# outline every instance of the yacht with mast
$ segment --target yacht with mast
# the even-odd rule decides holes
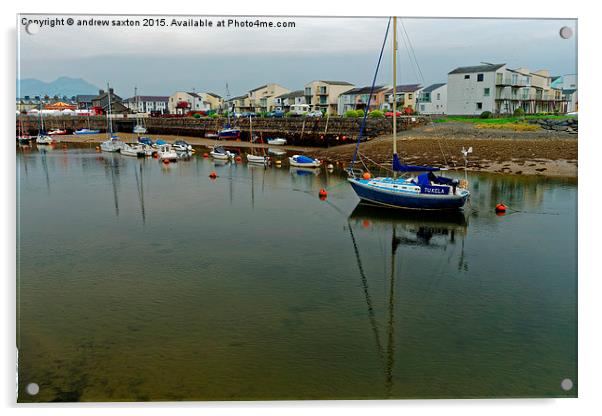
[[[400,161],[397,151],[397,38],[397,17],[393,17],[392,59],[393,63],[393,135],[392,142],[393,146],[392,177],[377,177],[373,178],[369,172],[358,172],[354,165],[359,154],[359,147],[363,134],[372,96],[372,90],[369,96],[354,155],[348,171],[349,176],[348,181],[362,202],[386,207],[395,208],[430,210],[439,210],[458,209],[464,206],[470,195],[466,185],[462,186],[459,180],[438,176],[433,173],[444,169],[428,166],[419,166],[404,164]],[[391,19],[389,20],[372,85],[373,90],[390,26]],[[408,175],[404,177],[398,177],[398,174]]]
[[[111,91],[107,83],[108,108],[107,113],[107,130],[108,140],[101,143],[100,147],[102,151],[107,152],[119,152],[122,147],[123,147],[124,143],[120,141],[118,137],[114,135],[113,131],[111,115]]]
[[[38,134],[36,138],[36,144],[41,145],[53,144],[53,138],[47,134],[45,130],[42,110],[42,106],[40,103],[39,120],[39,130]]]

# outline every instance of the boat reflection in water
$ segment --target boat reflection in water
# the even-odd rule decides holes
[[[460,268],[465,268],[464,259],[464,240],[468,227],[468,222],[464,214],[460,211],[402,211],[359,203],[348,218],[348,227],[354,250],[372,333],[385,376],[384,385],[387,397],[394,397],[395,341],[396,280],[404,275],[404,270],[397,270],[397,256],[401,246],[434,248],[445,249],[448,245],[456,243],[459,237],[461,238]],[[354,233],[353,228],[359,226],[365,229],[371,229],[380,234],[391,229],[390,262],[385,273],[389,272],[388,277],[388,298],[386,304],[386,335],[381,336],[377,315],[378,309],[370,291],[369,278],[361,256],[359,240]]]

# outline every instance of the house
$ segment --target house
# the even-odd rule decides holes
[[[405,85],[398,85],[395,90],[396,101],[398,110],[404,108],[416,109],[416,103],[419,92],[422,88],[420,84],[407,84]],[[385,100],[382,109],[387,110],[392,110],[393,106],[393,89],[392,87],[387,91],[385,93]]]
[[[566,102],[566,110],[563,112],[573,112],[578,111],[577,86],[577,74],[568,74],[566,75],[553,77],[551,86],[552,88],[561,89],[563,95]]]
[[[226,111],[233,111],[237,113],[246,112],[251,111],[251,106],[249,98],[247,94],[243,95],[237,96],[230,99],[224,102],[224,106]]]
[[[347,110],[366,110],[372,89],[371,85],[366,87],[354,88],[339,95],[337,107],[337,115],[344,115]],[[379,85],[381,86],[375,86],[370,101],[370,106],[369,111],[372,111],[376,109],[383,109],[385,105],[385,93],[392,88],[389,86]]]
[[[170,95],[167,107],[170,114],[185,114],[191,111],[207,111],[211,110],[210,102],[204,100],[202,96],[195,92],[188,92],[178,91]]]
[[[170,97],[166,96],[150,96],[139,95],[129,98],[123,102],[132,112],[141,113],[146,113],[157,112],[161,114],[166,114],[168,110],[168,103]]]
[[[93,95],[76,95],[75,97],[75,101],[78,109],[88,110],[91,109],[92,105],[92,100],[97,96]]]
[[[269,83],[261,86],[249,91],[248,96],[249,111],[258,112],[265,112],[272,111],[276,108],[275,97],[291,92],[290,90],[276,83]]]
[[[290,107],[293,105],[306,104],[303,90],[299,90],[280,95],[274,98],[275,110],[287,112],[290,111]]]
[[[98,110],[102,110],[103,113],[107,113],[110,104],[112,114],[126,114],[131,112],[128,107],[125,106],[122,101],[122,98],[115,94],[113,88],[109,88],[109,91],[100,90],[98,95],[91,100],[91,108],[95,108]]]
[[[526,68],[510,69],[504,64],[486,64],[457,68],[448,73],[447,94],[447,112],[451,115],[479,115],[486,110],[496,114],[512,114],[517,108],[521,108],[528,114],[547,112],[558,112],[567,107],[561,90],[551,86],[552,78],[547,70],[542,70],[531,72]]]
[[[313,80],[304,86],[304,104],[308,104],[313,111],[322,111],[331,114],[336,114],[338,111],[338,103],[340,95],[354,88],[354,84],[344,81]]]
[[[200,93],[196,93],[201,97],[203,101],[208,102],[211,109],[212,110],[217,110],[215,111],[222,109],[224,102],[223,98],[220,96],[214,93],[210,92],[198,92]]]
[[[447,104],[447,84],[443,83],[437,83],[424,88],[419,91],[416,110],[421,114],[446,114]]]

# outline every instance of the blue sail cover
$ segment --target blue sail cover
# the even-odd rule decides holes
[[[311,158],[306,156],[301,155],[295,158],[295,160],[296,162],[301,163],[311,163],[315,162],[315,160]]]
[[[420,171],[424,172],[439,171],[441,168],[426,166],[410,165],[402,164],[400,163],[398,155],[394,153],[393,158],[393,170],[399,172],[413,172]]]

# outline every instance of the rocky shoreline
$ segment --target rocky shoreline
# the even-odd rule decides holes
[[[566,129],[543,129],[536,131],[518,131],[482,128],[476,128],[470,123],[435,123],[401,133],[398,139],[398,151],[401,159],[410,164],[423,164],[437,166],[446,166],[452,169],[464,169],[466,163],[460,150],[472,147],[473,151],[468,157],[466,165],[468,170],[522,175],[531,175],[577,177],[578,157],[578,145],[577,134],[572,134]],[[376,138],[361,144],[360,153],[365,156],[364,161],[370,167],[370,160],[380,164],[391,164],[392,137],[389,135]],[[325,149],[312,149],[309,153],[317,158],[344,163],[352,158],[355,148],[354,143]]]

